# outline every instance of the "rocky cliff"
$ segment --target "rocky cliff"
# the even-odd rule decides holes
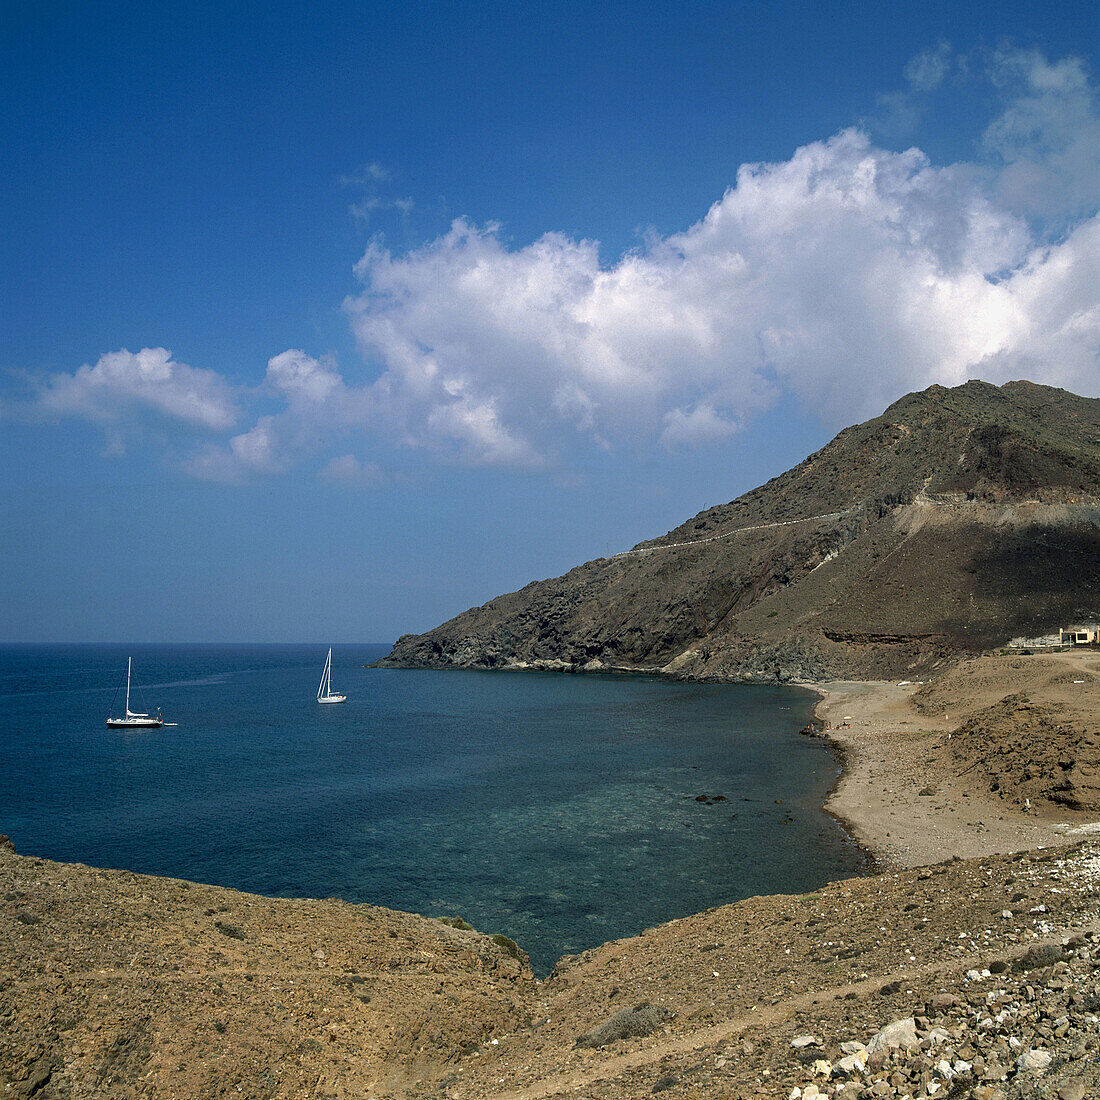
[[[849,428],[791,470],[730,502],[698,514],[676,529],[616,556],[587,562],[562,577],[540,581],[464,613],[425,634],[402,636],[383,666],[645,670],[695,678],[780,680],[915,675],[952,656],[983,651],[1017,636],[1045,633],[1070,620],[1100,616],[1100,400],[1026,382],[993,385],[971,381],[952,390],[938,386],[902,398],[876,419]]]

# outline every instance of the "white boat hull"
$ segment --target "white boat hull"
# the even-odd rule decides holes
[[[107,728],[124,729],[151,728],[160,728],[165,724],[157,707],[157,715],[130,711],[130,694],[132,663],[132,658],[128,658],[126,680],[125,708],[123,717],[113,717],[109,714],[106,720]]]
[[[346,702],[347,696],[331,692],[331,674],[332,652],[330,647],[326,660],[317,693],[317,703],[333,704]]]

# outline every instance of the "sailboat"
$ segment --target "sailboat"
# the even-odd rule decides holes
[[[331,673],[332,651],[330,646],[317,693],[317,703],[345,703],[347,698],[345,695],[332,693],[331,686]]]
[[[126,681],[125,717],[113,717],[108,715],[106,723],[109,728],[159,728],[165,724],[158,707],[156,715],[134,712],[130,711],[130,692],[132,665],[132,658],[128,658]],[[115,699],[118,693],[116,688]]]

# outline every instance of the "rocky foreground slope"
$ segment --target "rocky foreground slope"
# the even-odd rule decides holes
[[[1043,633],[1075,619],[1100,617],[1100,401],[1023,381],[997,387],[971,381],[952,390],[937,386],[901,399],[879,417],[841,432],[832,442],[780,477],[623,554],[586,563],[560,578],[538,582],[464,613],[424,635],[403,635],[383,664],[423,667],[645,669],[698,678],[808,680],[918,675],[957,655],[983,651],[1017,636]]]
[[[53,863],[0,849],[0,1094],[10,1097],[435,1097],[593,1098],[620,1100],[658,1093],[676,1098],[968,1097],[974,1100],[1035,1096],[1077,1100],[1100,1093],[1100,844],[1089,841],[1070,848],[939,864],[929,868],[835,883],[807,895],[758,898],[711,910],[565,960],[540,984],[506,946],[441,922],[343,902],[275,900],[183,882]]]

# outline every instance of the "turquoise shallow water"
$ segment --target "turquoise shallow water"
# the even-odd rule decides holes
[[[434,915],[459,915],[483,931],[505,933],[530,952],[537,972],[546,973],[556,958],[678,916],[759,893],[806,891],[859,868],[860,853],[819,807],[838,770],[822,743],[798,736],[814,703],[809,693],[781,687],[679,684],[637,677],[364,669],[386,646],[334,646],[333,688],[350,696],[345,706],[319,706],[314,699],[326,646],[0,646],[0,826],[22,853],[196,880],[279,896],[335,896]],[[142,732],[107,730],[104,719],[130,653],[143,698],[178,726]],[[697,795],[725,797],[707,805]]]

